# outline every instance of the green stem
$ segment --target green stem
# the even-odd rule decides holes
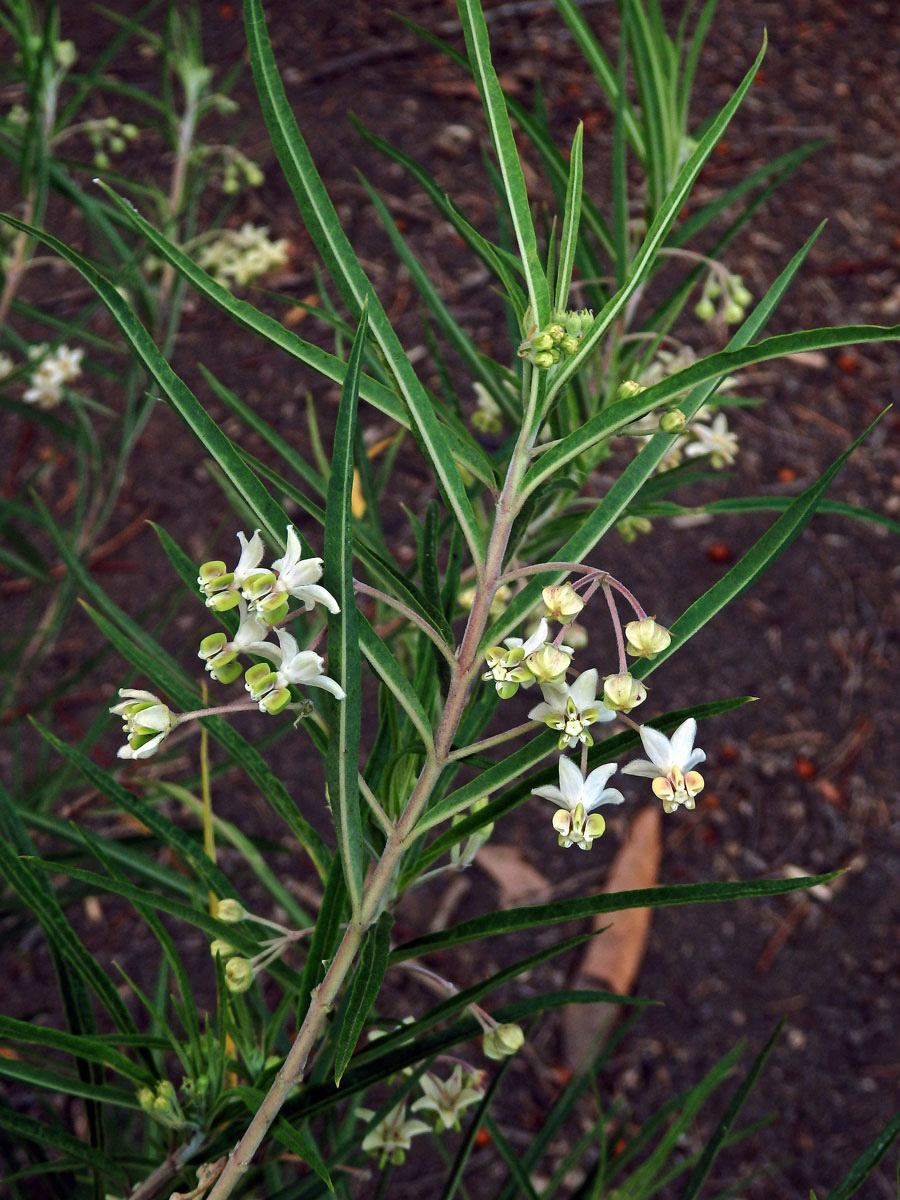
[[[513,523],[519,502],[519,493],[536,433],[536,415],[541,393],[539,373],[534,371],[528,381],[530,394],[523,425],[496,506],[494,523],[479,576],[480,580],[456,659],[456,667],[434,738],[434,754],[427,759],[404,809],[388,839],[381,858],[371,869],[365,882],[359,912],[348,926],[322,981],[312,994],[310,1004],[296,1038],[269,1091],[231,1155],[207,1200],[226,1200],[249,1169],[253,1157],[304,1071],[310,1054],[362,944],[367,928],[377,917],[391,891],[404,849],[415,834],[416,826],[451,755],[453,741],[461,721],[471,686],[478,677],[480,643],[489,624],[491,604],[497,589]]]

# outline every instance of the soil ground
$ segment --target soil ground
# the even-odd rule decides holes
[[[692,882],[851,868],[825,901],[789,898],[657,911],[636,992],[664,1002],[646,1013],[599,1083],[605,1099],[631,1107],[636,1123],[694,1081],[741,1037],[755,1054],[783,1015],[787,1027],[756,1090],[749,1115],[778,1114],[776,1121],[722,1159],[714,1177],[721,1189],[746,1171],[764,1172],[740,1193],[748,1200],[826,1193],[898,1108],[900,1057],[896,1018],[900,997],[900,808],[892,749],[900,717],[897,698],[898,565],[897,537],[869,524],[819,516],[762,580],[653,677],[653,707],[678,707],[735,694],[761,697],[704,729],[708,788],[699,810],[665,821],[661,882]],[[900,311],[900,7],[896,4],[722,0],[698,71],[697,118],[716,112],[739,81],[768,29],[769,47],[763,71],[702,178],[697,200],[708,199],[768,160],[816,136],[828,139],[728,252],[727,263],[758,296],[823,217],[830,221],[771,325],[771,333],[831,324],[896,322]],[[488,141],[472,88],[442,58],[413,52],[414,39],[379,5],[306,3],[272,6],[272,36],[296,116],[355,246],[409,348],[423,343],[416,296],[380,236],[355,170],[362,170],[384,196],[459,319],[486,344],[502,345],[503,323],[497,299],[402,173],[362,142],[345,118],[349,109],[378,134],[422,159],[476,223],[493,219],[478,152]],[[824,469],[898,393],[896,349],[860,347],[802,363],[778,362],[748,376],[767,406],[735,413],[741,450],[735,474],[717,495],[795,495]],[[539,79],[558,142],[568,141],[579,116],[586,119],[587,185],[602,198],[610,122],[599,92],[550,4],[514,3],[492,8],[491,34],[502,81],[527,103]],[[660,521],[631,547],[607,538],[601,562],[667,623],[717,579],[766,527],[766,519],[731,516],[676,529]],[[216,488],[175,418],[159,407],[138,449],[112,531],[147,509],[199,561],[213,543],[227,556],[232,523],[215,504]],[[292,370],[199,304],[190,310],[174,364],[197,384],[196,361],[206,362],[247,402],[301,433],[306,389],[327,412],[334,390]],[[291,269],[273,283],[297,300],[313,293],[312,254],[266,139],[247,72],[240,85],[240,146],[265,167],[268,180],[239,213],[293,242]],[[598,887],[628,818],[616,817],[590,859],[556,853],[542,819],[526,804],[496,832],[567,896]],[[891,411],[855,454],[829,495],[897,518],[900,508],[899,418]],[[504,1123],[515,1146],[527,1141],[559,1087],[560,1049],[557,1028],[548,1021],[515,1074]],[[204,41],[211,61],[225,67],[241,55],[243,32],[232,4],[204,5]],[[464,877],[453,919],[491,906],[494,887],[476,868]],[[400,0],[400,13],[451,36],[453,5]],[[422,501],[422,474],[410,461],[389,527],[406,538],[400,501]],[[461,973],[496,970],[513,947],[494,944],[457,963]],[[601,37],[613,44],[617,20],[613,4],[591,3],[584,10]],[[897,1195],[890,1158],[859,1193],[866,1200]],[[166,579],[151,532],[132,546],[149,578]],[[199,605],[177,625],[181,645],[192,646],[203,623]],[[424,1196],[425,1178],[399,1175],[396,1195]],[[22,969],[15,1008],[44,984]],[[684,331],[698,350],[710,348],[709,332],[697,323]],[[63,29],[79,39],[76,5],[63,3]],[[578,965],[566,961],[547,979],[562,985]],[[399,916],[410,933],[418,931],[418,914],[408,905]],[[712,1113],[684,1147],[691,1150],[715,1120]],[[266,833],[264,814],[241,805]],[[141,63],[122,76],[140,84]]]

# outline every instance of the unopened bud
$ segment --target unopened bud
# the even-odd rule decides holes
[[[622,400],[633,398],[640,394],[646,390],[645,386],[634,380],[625,380],[619,386],[617,392],[617,399]]]
[[[742,320],[744,316],[744,310],[739,303],[732,302],[725,305],[723,312],[724,321],[729,324],[736,324]]]
[[[246,911],[243,906],[238,900],[231,898],[225,898],[218,901],[215,914],[218,919],[227,923],[236,923],[244,919],[246,915]]]
[[[525,1039],[523,1031],[518,1025],[509,1023],[498,1026],[484,1035],[482,1046],[485,1056],[495,1060],[514,1055],[523,1044]]]
[[[233,957],[227,963],[225,969],[225,979],[228,990],[233,993],[239,994],[248,990],[253,983],[254,973],[252,965],[248,959],[240,957]]]
[[[535,354],[532,360],[535,366],[546,369],[554,365],[555,360],[552,351],[545,351]]]
[[[626,649],[632,656],[653,659],[661,652],[668,647],[671,641],[671,635],[667,629],[658,624],[651,616],[643,619],[627,623],[625,627]]]
[[[705,297],[697,303],[694,310],[695,314],[700,320],[707,321],[712,320],[715,314],[715,307],[711,298]]]
[[[666,412],[660,417],[659,426],[661,432],[668,433],[678,433],[684,430],[687,423],[685,414],[679,409],[673,409]]]
[[[554,339],[549,331],[542,331],[534,336],[531,340],[531,349],[536,352],[548,351],[552,349],[554,343]]]
[[[571,661],[572,656],[546,642],[543,646],[525,658],[525,665],[539,684],[562,682]]]
[[[233,956],[236,952],[234,948],[223,939],[214,939],[210,945],[210,953],[213,958],[219,957],[224,960]]]
[[[542,591],[542,596],[546,609],[546,616],[563,624],[567,624],[573,620],[584,607],[584,600],[568,582],[563,584],[545,587]]]
[[[604,703],[606,707],[614,711],[629,712],[646,699],[647,693],[646,687],[627,672],[607,676],[604,681]]]

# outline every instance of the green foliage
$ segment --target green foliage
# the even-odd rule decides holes
[[[443,1197],[463,1196],[480,1128],[488,1132],[504,1173],[498,1196],[644,1199],[683,1175],[683,1198],[698,1196],[720,1151],[757,1129],[736,1124],[778,1034],[756,1056],[696,1153],[678,1147],[736,1068],[741,1046],[638,1126],[590,1093],[622,1030],[563,1089],[525,1152],[503,1130],[513,1084],[512,1055],[546,1014],[573,1005],[650,1003],[598,990],[543,990],[540,981],[504,1004],[493,993],[604,931],[545,940],[486,979],[466,980],[453,948],[619,911],[787,894],[834,878],[715,880],[555,900],[394,934],[397,904],[430,914],[436,882],[467,866],[503,816],[547,797],[560,806],[541,831],[548,852],[589,844],[604,832],[595,808],[621,797],[595,784],[619,756],[636,751],[666,809],[692,807],[703,785],[692,732],[750,698],[712,698],[598,735],[616,705],[606,705],[598,668],[638,683],[756,581],[822,510],[898,529],[897,522],[824,495],[867,429],[800,496],[686,502],[685,489],[733,461],[738,446],[725,421],[734,371],[795,353],[900,339],[900,326],[853,325],[761,336],[819,233],[814,233],[757,302],[723,263],[731,241],[815,147],[783,155],[685,216],[696,181],[752,86],[766,45],[721,110],[699,129],[690,124],[690,99],[713,0],[669,35],[656,0],[626,0],[615,64],[573,0],[555,3],[608,100],[612,121],[610,212],[589,195],[584,127],[558,147],[544,111],[503,93],[480,0],[458,0],[465,55],[424,30],[419,33],[475,79],[493,155],[485,170],[498,202],[497,230],[483,233],[418,162],[365,129],[361,136],[408,172],[492,279],[507,311],[509,345],[463,325],[373,185],[362,186],[426,313],[427,369],[409,355],[343,226],[291,110],[260,0],[244,0],[248,58],[272,146],[323,271],[301,309],[331,348],[306,340],[234,290],[254,277],[229,218],[239,186],[262,174],[237,148],[205,144],[202,120],[231,110],[203,57],[198,9],[168,8],[160,34],[147,28],[154,5],[134,19],[104,11],[116,31],[99,57],[77,74],[55,10],[16,0],[0,20],[15,44],[23,113],[0,120],[0,153],[16,165],[23,189],[0,296],[4,352],[13,356],[0,404],[71,454],[77,466],[69,524],[49,504],[39,468],[19,473],[0,501],[1,561],[48,600],[9,646],[4,708],[50,651],[78,597],[103,643],[93,660],[72,669],[33,705],[40,742],[36,771],[19,751],[13,795],[0,791],[0,855],[14,934],[29,928],[46,941],[58,980],[60,1027],[0,1016],[0,1073],[17,1091],[0,1109],[0,1146],[14,1198],[43,1178],[55,1196],[147,1198],[176,1189],[198,1197],[350,1195],[350,1178],[378,1163],[381,1196],[429,1112],[448,1171]],[[171,574],[140,613],[112,599],[90,567],[158,392],[196,442],[241,532],[241,560],[197,563],[169,532],[156,528]],[[629,667],[616,595],[653,626],[627,586],[586,561],[611,532],[693,511],[779,514],[743,558],[654,636],[666,644]],[[177,336],[189,287],[296,370],[340,385],[336,409],[308,400],[305,448],[202,363],[201,381],[234,418],[223,424],[183,375]],[[71,741],[52,728],[52,703],[116,657],[151,688],[123,689],[121,764],[104,751],[105,713]],[[584,669],[589,652],[527,627],[546,587],[568,580],[576,609],[605,592],[620,658]],[[85,947],[75,905],[97,897],[126,909],[156,957],[128,986]],[[139,135],[91,116],[93,93],[153,127],[173,155],[171,178],[138,184],[109,161]],[[81,275],[92,297],[69,321],[39,317],[22,278],[39,247]],[[210,626],[198,653],[217,688],[246,681],[238,699],[218,703],[170,647],[174,616],[201,591]],[[695,292],[698,306],[736,327],[724,347],[697,359],[675,334]],[[159,62],[158,95],[140,93],[114,78],[116,56],[140,41]],[[898,1137],[894,1119],[828,1199],[850,1197]],[[122,397],[114,409],[70,386],[83,370],[62,339],[90,348],[84,365]],[[85,225],[78,249],[46,228],[49,197],[59,198]],[[512,122],[544,170],[549,216],[529,193]],[[432,492],[423,500],[396,471],[399,452],[411,448]],[[408,537],[402,551],[382,512],[403,487]],[[533,685],[545,698],[536,716],[510,721],[515,693]],[[67,821],[61,805],[86,787],[99,812]],[[439,996],[430,1006],[412,991],[407,1014],[400,981],[414,976]],[[276,816],[280,834],[260,835],[246,797]],[[64,1123],[57,1097],[83,1106],[85,1137]],[[94,166],[58,152],[68,138],[88,138]],[[40,319],[51,344],[30,357],[24,330]],[[218,181],[224,198],[211,220],[200,198]],[[278,261],[278,243],[246,233],[266,261]],[[590,476],[600,467],[616,476],[599,501]],[[195,932],[213,947],[208,965],[187,949]],[[89,195],[78,180],[88,165],[106,177]],[[479,1036],[492,1078],[470,1065]],[[102,307],[119,336],[92,328]],[[455,1127],[463,1134],[449,1151],[439,1138]]]

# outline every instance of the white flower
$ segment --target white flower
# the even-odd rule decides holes
[[[12,358],[6,352],[0,352],[0,380],[5,379],[15,371],[15,364]]]
[[[254,614],[250,613],[244,601],[239,599],[238,605],[240,617],[239,626],[228,647],[238,653],[255,653],[269,656],[269,652],[275,649],[272,644],[265,641],[269,631],[269,627],[260,621]]]
[[[690,427],[694,439],[683,449],[686,457],[710,456],[711,465],[717,469],[734,463],[738,448],[738,440],[736,435],[728,430],[725,413],[719,413],[713,420],[710,427],[698,422]]]
[[[245,673],[245,686],[262,711],[274,714],[281,711],[290,700],[289,684],[320,687],[328,691],[340,700],[345,698],[345,692],[337,682],[323,673],[324,659],[313,651],[308,650],[300,651],[296,639],[285,630],[276,629],[279,647],[268,644],[257,646],[256,651],[272,659],[276,666],[276,671],[263,664],[257,664]]]
[[[605,786],[609,778],[616,770],[617,763],[605,764],[595,769],[585,779],[576,763],[564,756],[559,759],[559,788],[551,785],[533,789],[534,794],[561,806],[553,816],[552,823],[559,835],[559,846],[566,847],[576,845],[585,850],[590,849],[593,840],[601,836],[605,828],[605,818],[592,810],[606,804],[622,804],[625,798],[619,790]]]
[[[524,664],[524,659],[544,645],[550,632],[546,620],[542,619],[533,635],[524,641],[520,638],[512,637],[505,639],[504,646],[493,646],[488,648],[485,656],[489,670],[482,675],[482,680],[494,682],[499,696],[503,699],[512,698],[520,685],[527,688],[534,682],[533,672]]]
[[[418,1134],[430,1132],[430,1126],[418,1119],[407,1119],[405,1103],[400,1103],[392,1109],[383,1120],[367,1133],[362,1142],[363,1151],[399,1165],[404,1161],[406,1151],[410,1149],[412,1138]],[[373,1111],[363,1107],[359,1107],[356,1116],[367,1121],[374,1116]]]
[[[163,702],[152,693],[138,689],[118,689],[123,702],[108,709],[113,715],[123,716],[123,730],[127,738],[126,744],[118,749],[117,756],[124,759],[143,759],[152,756],[178,722],[177,718]]]
[[[597,702],[596,694],[599,680],[598,671],[593,668],[582,673],[572,685],[544,684],[541,689],[545,701],[529,712],[530,719],[544,722],[551,728],[559,732],[559,749],[574,748],[581,742],[589,746],[593,744],[593,738],[587,729],[591,724],[599,722],[604,723],[615,719],[615,713]]]
[[[460,1115],[466,1107],[480,1102],[483,1092],[478,1075],[468,1072],[464,1080],[461,1063],[456,1065],[451,1075],[446,1081],[442,1081],[428,1071],[419,1080],[425,1095],[411,1104],[411,1111],[432,1110],[445,1130],[458,1129]]]
[[[288,684],[320,687],[330,692],[338,699],[345,699],[345,692],[337,682],[323,674],[324,659],[313,651],[308,650],[300,651],[296,640],[292,635],[278,628],[276,632],[283,655],[278,671],[279,678]]]
[[[313,558],[303,561],[300,541],[294,529],[288,525],[286,537],[286,551],[284,556],[272,563],[272,570],[278,572],[278,586],[292,596],[302,601],[307,612],[317,603],[321,604],[334,614],[340,613],[340,607],[330,592],[316,583],[322,576],[322,558]]]
[[[693,768],[707,757],[702,749],[693,747],[697,729],[696,720],[690,718],[679,726],[670,740],[663,733],[643,724],[639,729],[641,740],[650,760],[638,760],[623,767],[623,773],[650,778],[654,794],[662,801],[665,813],[670,813],[681,805],[692,810],[695,806],[694,797],[704,788],[704,779]]]

